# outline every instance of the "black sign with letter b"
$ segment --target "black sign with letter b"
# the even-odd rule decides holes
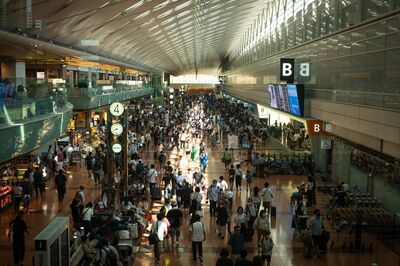
[[[291,58],[281,58],[280,61],[280,79],[281,81],[285,81],[288,83],[294,83],[294,64],[295,60]]]

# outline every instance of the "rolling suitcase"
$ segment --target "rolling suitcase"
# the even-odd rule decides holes
[[[330,232],[325,230],[324,230],[321,236],[320,245],[320,247],[319,247],[321,251],[325,252],[327,249],[328,242],[330,238]]]
[[[276,218],[276,206],[272,206],[271,209],[271,216],[272,218]]]
[[[299,216],[298,226],[297,230],[303,230],[307,229],[307,216]]]
[[[157,185],[155,185],[152,190],[151,192],[151,196],[152,200],[161,200],[162,195],[160,187]]]
[[[308,245],[309,244],[304,244],[303,249],[303,257],[306,258],[312,258],[312,246]]]

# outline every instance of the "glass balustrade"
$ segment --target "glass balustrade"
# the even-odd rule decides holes
[[[119,93],[128,92],[144,88],[148,88],[150,87],[148,82],[127,80],[115,80],[117,81],[109,80],[96,80],[90,81],[86,79],[84,80],[80,80],[75,84],[66,83],[66,87],[68,88],[68,97],[94,97],[103,95]]]
[[[51,113],[63,109],[67,103],[67,95],[64,82],[60,79],[48,79],[48,80],[32,78],[2,78],[0,81],[0,124],[6,123],[10,124],[24,120],[31,119],[38,116]]]

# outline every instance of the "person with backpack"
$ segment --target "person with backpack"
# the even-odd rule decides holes
[[[99,259],[95,265],[98,266],[118,266],[119,262],[119,254],[115,247],[114,248],[111,244],[110,246],[109,243],[107,239],[102,239],[100,240],[99,255]]]
[[[262,198],[263,204],[264,209],[267,209],[267,213],[269,216],[271,209],[271,202],[273,198],[273,194],[271,188],[270,190],[270,185],[267,181],[264,185],[264,187],[261,191],[260,194]]]
[[[274,245],[274,243],[271,237],[271,233],[268,229],[268,231],[265,231],[264,234],[259,242],[259,253],[261,254],[262,260],[263,262],[267,261],[267,266],[270,266],[271,264],[271,260],[272,252]]]

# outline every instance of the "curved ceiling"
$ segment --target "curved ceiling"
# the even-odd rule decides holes
[[[5,12],[3,7],[2,14],[7,14],[6,25],[8,29],[18,27],[31,33],[75,47],[82,47],[82,40],[95,40],[100,45],[83,47],[89,51],[141,66],[159,69],[172,73],[181,73],[188,69],[214,68],[218,67],[223,59],[248,28],[257,16],[260,10],[269,0],[109,0],[32,0],[31,14],[26,0],[8,1]],[[42,29],[26,29],[30,24],[34,26],[36,20],[42,20]]]

